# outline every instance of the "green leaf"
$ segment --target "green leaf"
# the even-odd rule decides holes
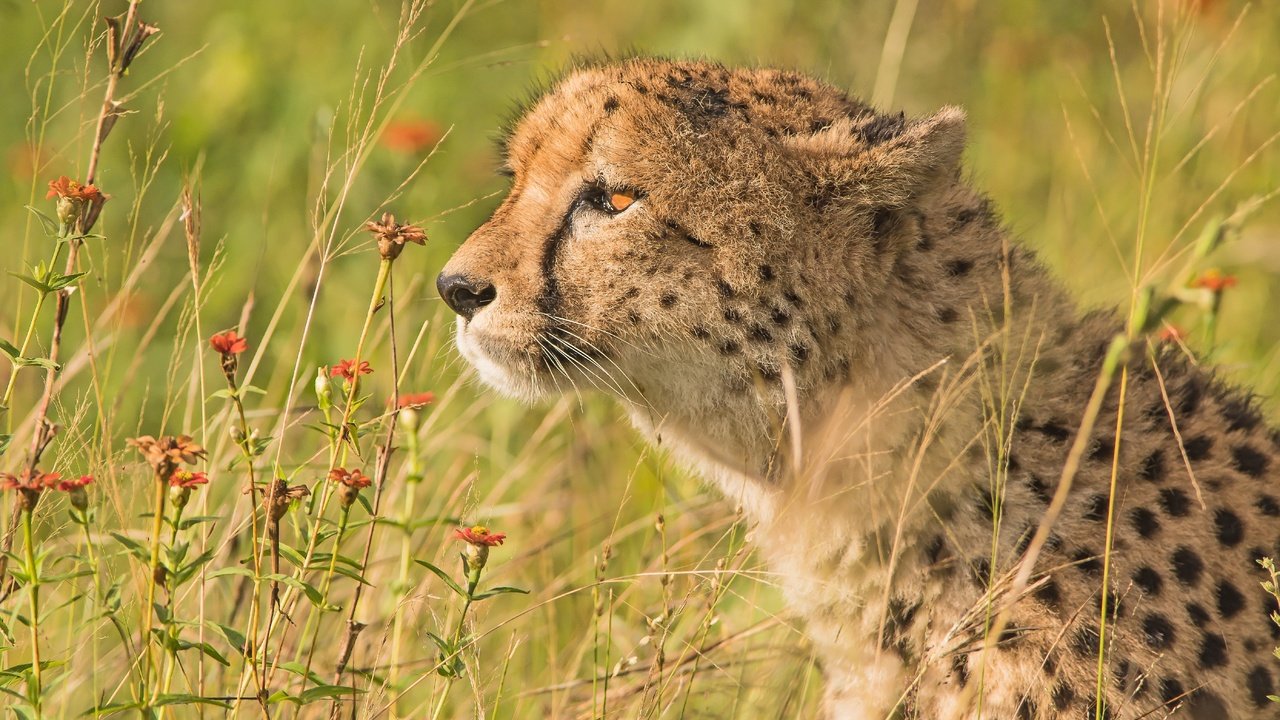
[[[17,273],[9,272],[9,274],[32,287],[42,294],[52,293],[55,289],[33,277],[26,275],[22,275]]]
[[[245,385],[240,388],[240,392],[243,394],[256,394],[263,395],[267,394],[265,390],[256,386],[249,384],[250,385]]]
[[[152,704],[155,706],[176,705],[203,704],[213,705],[226,709],[231,709],[231,705],[225,701],[188,694],[160,694]]]
[[[305,678],[315,685],[326,685],[325,681],[314,671],[309,670],[301,663],[294,661],[286,661],[277,666],[286,671]]]
[[[124,702],[120,703],[115,703],[94,707],[82,714],[89,715],[100,716],[113,714],[142,707],[139,702]]]
[[[427,561],[415,559],[414,562],[427,568],[443,580],[449,587],[452,590],[461,597],[466,598],[467,594],[463,588],[458,585],[444,570]]]
[[[55,291],[60,290],[72,284],[78,279],[86,274],[86,272],[79,272],[66,275],[52,275],[46,279],[47,286]]]
[[[362,694],[365,691],[352,687],[329,685],[322,685],[316,687],[308,688],[299,696],[299,700],[304,704],[323,699]]]
[[[473,596],[473,600],[481,600],[503,594],[529,594],[529,590],[508,586],[498,586]]]
[[[52,237],[57,237],[59,230],[59,226],[58,222],[34,207],[27,205],[22,206],[36,216],[40,222],[46,235]]]
[[[277,581],[304,593],[311,603],[322,610],[340,610],[339,606],[331,604],[325,602],[319,589],[294,577],[278,573],[272,573],[263,576],[265,580]]]
[[[145,563],[150,563],[150,554],[149,550],[135,540],[116,532],[111,532],[110,535],[126,548],[129,553]]]
[[[178,530],[185,530],[196,525],[209,522],[213,522],[221,519],[221,516],[213,515],[205,516],[194,516],[182,519],[178,525]]]
[[[7,450],[12,439],[12,435],[8,434],[0,434],[0,455],[3,455]],[[0,409],[5,409],[1,405]]]
[[[0,339],[0,352],[2,352],[12,360],[21,356],[21,351],[11,343],[4,339]]]
[[[234,628],[210,620],[208,624],[212,625],[233,649],[242,654],[247,644],[247,640],[244,635]]]

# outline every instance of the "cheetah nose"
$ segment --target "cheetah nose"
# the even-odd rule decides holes
[[[459,274],[442,274],[437,277],[437,288],[441,297],[450,308],[469,321],[479,309],[493,302],[496,297],[496,289],[492,284],[481,280],[475,280]]]

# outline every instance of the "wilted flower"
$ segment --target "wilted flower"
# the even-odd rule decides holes
[[[159,28],[136,18],[134,27],[126,27],[128,12],[119,16],[103,18],[108,27],[107,51],[109,64],[113,73],[122,74],[127,70],[142,48],[147,39],[152,35],[159,32]]]
[[[18,475],[10,473],[0,473],[0,489],[19,491],[19,506],[22,510],[30,512],[34,509],[42,492],[47,489],[52,489],[56,487],[61,477],[59,473],[49,473],[33,472],[29,468]]]
[[[355,360],[343,360],[337,365],[330,369],[330,376],[335,377],[340,376],[349,382],[354,380],[357,375],[371,374],[373,371],[368,362],[361,360],[357,366]]]
[[[277,522],[286,514],[291,504],[310,495],[310,490],[305,485],[289,486],[282,478],[276,478],[272,481],[273,487],[269,488],[264,499],[264,505],[271,503],[266,509],[272,521]],[[245,490],[246,495],[251,490]]]
[[[381,256],[385,259],[394,260],[402,251],[406,242],[424,245],[428,235],[419,227],[412,224],[399,224],[391,213],[384,213],[379,221],[371,221],[366,224],[366,229],[375,235]]]
[[[1196,288],[1205,288],[1216,294],[1222,292],[1226,289],[1236,286],[1238,282],[1237,278],[1232,275],[1225,275],[1219,270],[1215,268],[1206,271],[1201,275],[1191,282],[1191,287]]]
[[[56,180],[50,181],[46,199],[57,199],[57,217],[64,227],[86,232],[91,225],[107,198],[94,184],[82,184],[65,176],[61,176]]]
[[[328,480],[338,484],[337,490],[341,504],[345,508],[349,508],[356,500],[361,490],[371,485],[373,481],[358,469],[349,471],[343,468],[335,468],[329,472]]]
[[[392,150],[408,153],[417,153],[434,145],[439,141],[442,135],[440,128],[435,124],[425,120],[415,119],[407,119],[389,122],[380,138],[380,143]]]
[[[473,573],[477,573],[474,577],[479,578],[478,572],[486,565],[491,547],[503,544],[507,534],[499,532],[491,532],[486,526],[478,525],[469,527],[457,528],[453,531],[454,537],[467,543],[464,555],[468,566]]]
[[[125,441],[140,452],[155,471],[157,478],[163,481],[168,481],[179,463],[193,464],[206,455],[206,450],[187,435],[155,437],[148,435],[129,439]]]

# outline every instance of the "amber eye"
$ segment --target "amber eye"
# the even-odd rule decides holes
[[[607,202],[610,208],[615,212],[621,212],[625,210],[635,202],[636,198],[634,195],[626,192],[614,192],[608,193]]]

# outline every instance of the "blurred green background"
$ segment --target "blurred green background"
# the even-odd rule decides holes
[[[216,268],[199,314],[205,331],[234,326],[247,311],[246,336],[258,339],[278,311],[276,333],[261,351],[255,382],[268,390],[256,417],[265,427],[285,401],[298,357],[303,373],[295,392],[305,399],[310,369],[350,355],[366,305],[376,257],[360,227],[435,148],[435,153],[386,209],[426,226],[432,241],[407,252],[397,266],[400,332],[423,339],[405,386],[449,395],[434,411],[431,474],[440,508],[466,494],[465,506],[509,528],[521,548],[503,558],[519,583],[545,589],[543,610],[503,631],[524,644],[518,655],[531,669],[508,682],[519,690],[588,677],[605,665],[565,650],[580,642],[593,605],[586,595],[549,602],[553,589],[590,582],[605,543],[620,544],[616,572],[652,570],[660,554],[650,528],[655,512],[670,512],[669,531],[692,538],[671,561],[688,570],[713,564],[729,509],[642,448],[610,403],[589,396],[529,410],[457,381],[464,369],[449,345],[449,317],[436,296],[432,279],[449,255],[498,203],[504,188],[492,140],[517,103],[577,56],[632,51],[801,68],[888,108],[921,115],[945,104],[964,105],[969,115],[968,168],[1020,238],[1039,252],[1086,305],[1127,305],[1144,189],[1144,156],[1154,158],[1143,266],[1190,245],[1207,222],[1280,188],[1280,82],[1280,5],[1220,0],[1029,2],[1018,0],[839,1],[623,0],[443,1],[430,5],[387,80],[390,90],[406,87],[401,104],[377,108],[372,127],[385,122],[331,227],[343,250],[317,280],[318,262],[306,252],[317,230],[317,207],[331,208],[350,158],[343,154],[369,118],[376,83],[400,30],[401,4],[384,1],[147,2],[142,14],[162,30],[122,84],[128,110],[107,142],[98,184],[112,196],[89,252],[83,302],[99,310],[116,297],[154,237],[164,240],[100,339],[97,379],[112,404],[110,438],[100,438],[90,372],[72,373],[57,414],[86,445],[64,442],[55,450],[63,465],[122,463],[121,438],[135,433],[174,430],[199,413],[188,393],[197,340],[183,315],[189,296],[165,303],[188,279],[186,247],[173,223],[182,178],[197,171],[204,205],[204,264]],[[100,50],[86,58],[88,43],[126,3],[0,0],[0,160],[0,272],[46,256],[45,242],[23,204],[42,206],[45,183],[58,175],[83,176],[105,73]],[[1233,379],[1256,388],[1274,422],[1280,403],[1280,204],[1271,198],[1244,222],[1241,233],[1205,263],[1240,278],[1225,298],[1215,347],[1200,344],[1203,313],[1187,308],[1173,318],[1190,332],[1190,344]],[[618,653],[635,652],[664,590],[646,579],[636,601],[619,609]],[[780,607],[768,587],[740,579],[724,624],[739,630]],[[19,282],[0,281],[0,337],[17,337],[34,300]],[[814,706],[812,694],[780,673],[754,682],[792,690],[760,713]],[[30,371],[21,377],[13,412],[18,423],[35,400],[39,377]],[[82,347],[85,323],[72,314],[67,345]],[[799,635],[784,628],[770,636],[775,646],[799,647]],[[1160,285],[1182,282],[1175,263],[1150,279]],[[540,710],[563,707],[574,690],[557,690]],[[316,284],[321,288],[305,342],[302,333]],[[813,678],[800,654],[790,662],[796,677]],[[309,438],[292,429],[285,456]],[[390,390],[385,375],[373,375],[379,393]],[[729,676],[738,693],[754,684]]]

